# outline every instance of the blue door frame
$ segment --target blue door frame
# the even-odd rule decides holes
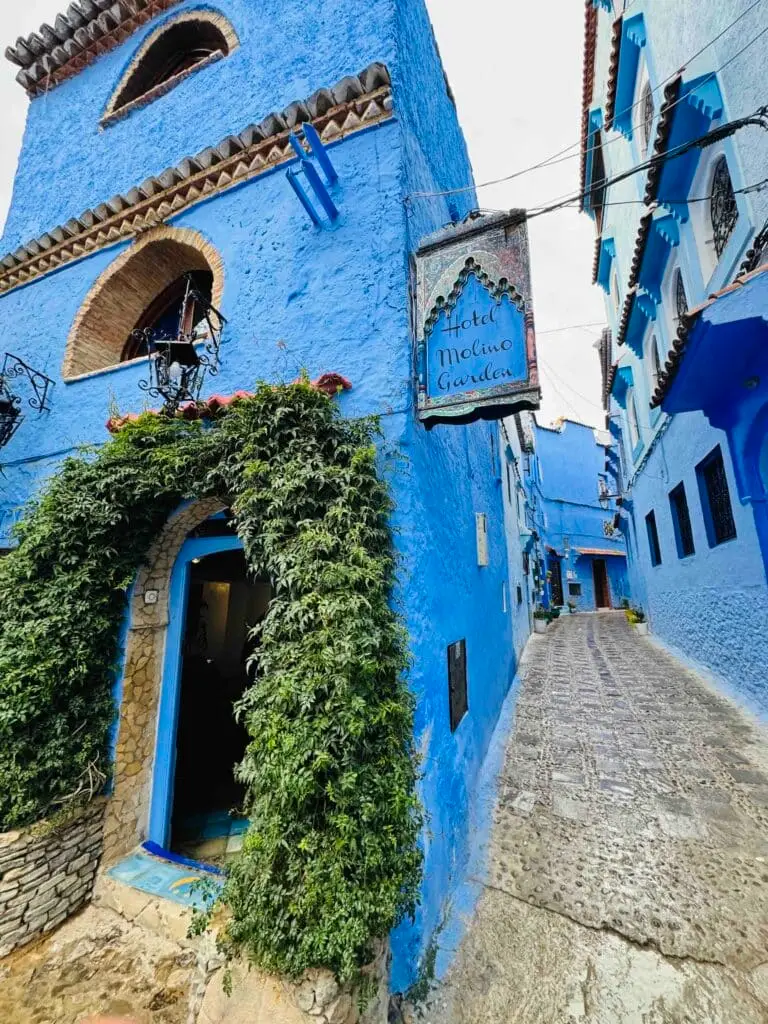
[[[226,551],[242,549],[242,542],[235,536],[229,536],[196,538],[187,540],[180,550],[172,570],[169,587],[168,620],[159,706],[153,771],[148,836],[149,840],[164,849],[168,849],[173,804],[176,751],[176,737],[181,691],[182,661],[191,563],[195,560]]]

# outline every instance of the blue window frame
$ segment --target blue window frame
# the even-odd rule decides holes
[[[655,515],[655,511],[650,511],[645,518],[647,532],[649,545],[650,558],[652,566],[657,566],[661,564],[662,560]]]
[[[689,557],[695,553],[695,548],[687,498],[683,481],[669,493],[670,505],[676,545],[679,558]]]
[[[709,546],[714,547],[733,539],[737,536],[726,473],[721,449],[719,444],[709,455],[696,466],[696,472],[703,515]]]

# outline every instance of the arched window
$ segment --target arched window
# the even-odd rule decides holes
[[[653,332],[649,338],[647,355],[649,370],[650,391],[652,395],[658,384],[662,369],[662,365],[657,336]]]
[[[222,262],[216,250],[195,231],[162,226],[146,233],[111,264],[95,283],[76,318],[68,339],[63,369],[65,379],[112,367],[122,362],[146,355],[146,341],[133,332],[137,329],[177,336],[183,306],[190,320],[184,327],[185,333],[192,333],[203,317],[203,309],[192,303],[183,304],[189,281],[205,302],[220,307],[223,288]]]
[[[676,326],[679,326],[681,320],[688,310],[688,301],[681,270],[677,268],[674,279],[675,322]]]
[[[630,445],[633,452],[638,444],[640,438],[638,416],[634,392],[634,389],[630,389],[627,395],[627,405],[626,403]]]
[[[214,12],[194,11],[183,15],[162,26],[148,38],[131,63],[107,108],[103,121],[115,118],[135,106],[149,101],[166,92],[184,78],[191,71],[229,54],[239,44],[233,28],[223,16]]]
[[[718,260],[722,254],[732,233],[738,218],[738,211],[736,199],[726,157],[722,154],[716,161],[713,169],[710,196],[710,220],[713,233],[713,240],[715,252]]]
[[[643,151],[647,155],[651,143],[653,122],[655,113],[653,93],[650,83],[647,79],[643,87],[639,108]]]

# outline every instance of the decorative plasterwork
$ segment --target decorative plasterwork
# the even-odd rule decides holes
[[[165,94],[190,75],[206,66],[230,54],[239,47],[239,39],[230,21],[219,12],[202,8],[182,13],[165,21],[150,33],[134,56],[113,93],[102,117],[101,126],[105,127],[126,116],[133,110],[143,106]],[[117,106],[117,102],[135,73],[141,66],[148,52],[163,35],[181,24],[190,22],[211,24],[220,31],[226,43],[226,53],[222,50],[213,53],[184,71],[164,81],[133,101]]]
[[[586,153],[589,142],[589,114],[593,96],[598,12],[591,0],[585,0],[585,32],[583,66],[582,99],[582,137],[580,178],[582,198],[579,208],[583,209],[583,195],[586,190]]]
[[[439,295],[431,309],[424,325],[424,336],[428,337],[443,312],[449,317],[455,307],[470,276],[475,276],[480,283],[487,289],[492,299],[498,302],[506,295],[518,310],[525,313],[525,302],[523,297],[515,287],[504,278],[494,282],[489,276],[473,258],[469,256],[449,292],[446,296]]]
[[[633,111],[637,77],[640,64],[641,52],[646,44],[646,34],[643,14],[637,14],[628,18],[624,17],[618,26],[614,26],[620,37],[612,51],[611,58],[616,61],[616,66],[611,68],[608,85],[611,102],[611,127],[620,132],[628,139],[632,137],[633,125]]]
[[[19,37],[15,45],[7,48],[5,53],[7,59],[21,68],[15,78],[31,98],[47,92],[62,82],[74,76],[101,56],[118,46],[154,17],[177,4],[181,0],[77,0],[68,7],[66,14],[58,15],[53,26],[43,24],[38,33],[32,33],[27,38]]]
[[[375,62],[357,76],[347,76],[331,89],[320,89],[306,100],[291,103],[281,114],[271,113],[262,122],[248,126],[240,135],[228,137],[218,144],[184,160],[154,177],[34,239],[0,260],[0,295],[95,252],[131,238],[190,207],[297,158],[288,137],[302,123],[311,121],[324,143],[330,143],[393,117],[389,72],[385,65]]]

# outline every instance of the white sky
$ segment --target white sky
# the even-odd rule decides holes
[[[584,5],[571,0],[550,0],[531,3],[514,0],[427,0],[478,183],[496,179],[523,169],[579,141]],[[529,222],[538,351],[543,394],[541,423],[562,415],[602,426],[598,359],[592,345],[600,332],[600,326],[559,331],[560,327],[604,321],[603,304],[598,290],[590,284],[595,231],[588,216],[564,209]],[[572,149],[573,158],[502,184],[478,190],[479,202],[482,208],[529,207],[578,190],[578,148]],[[5,219],[28,102],[22,89],[14,81],[15,68],[0,57],[0,223]],[[67,0],[27,0],[19,4],[5,0],[0,18],[0,50],[66,9]]]

